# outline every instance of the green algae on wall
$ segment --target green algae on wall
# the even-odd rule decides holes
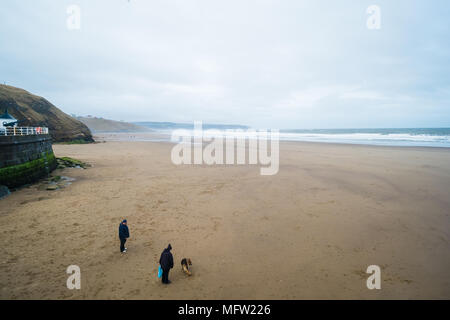
[[[57,162],[53,152],[42,152],[40,158],[26,162],[21,164],[0,168],[0,185],[4,185],[10,188],[14,188],[23,185],[31,183],[47,175],[57,167]]]
[[[0,136],[0,185],[4,185],[10,188],[15,188],[23,185],[32,183],[47,175],[58,166],[53,152],[51,135],[45,134],[40,135],[28,135]]]

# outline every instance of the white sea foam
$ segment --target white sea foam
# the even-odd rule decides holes
[[[337,143],[377,145],[398,146],[421,146],[444,147],[450,147],[450,128],[415,128],[397,129],[324,129],[300,130],[280,130],[279,139],[283,141],[301,141],[314,142]],[[210,129],[204,129],[203,134],[211,138],[218,137],[228,137],[232,136],[237,137],[255,138],[254,134],[249,134],[249,131],[256,131],[258,139],[264,139],[264,134],[258,134],[258,130],[247,129],[245,128],[237,129],[231,126],[229,128],[224,125],[217,129],[212,129],[215,127],[209,124]],[[172,127],[165,127],[159,123],[157,126],[150,126],[155,132],[164,136],[170,141],[171,132],[175,129],[184,129],[185,135],[195,137],[195,132],[187,125],[172,124]]]
[[[392,134],[370,133],[355,133],[341,134],[337,133],[332,134],[322,133],[283,133],[279,135],[281,140],[292,141],[328,142],[337,143],[367,144],[384,145],[413,146],[425,146],[450,147],[450,136],[416,134]]]
[[[444,135],[411,134],[403,133],[394,133],[390,134],[378,133],[306,133],[282,132],[279,136],[280,140],[285,141],[295,141],[318,142],[339,143],[358,144],[404,146],[423,146],[446,147],[450,147],[450,136]],[[241,131],[207,130],[203,134],[209,137],[233,137],[261,138],[265,138],[256,131],[256,136],[250,133],[245,130]],[[196,133],[186,129],[184,135],[194,137]]]

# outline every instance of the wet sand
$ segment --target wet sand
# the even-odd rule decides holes
[[[38,184],[17,191],[0,201],[0,299],[353,299],[450,299],[450,150],[435,148],[404,148],[308,143],[280,143],[280,172],[274,176],[260,176],[258,166],[174,166],[169,158],[172,144],[151,142],[108,142],[88,145],[53,145],[57,157],[68,156],[90,163],[92,167],[85,170],[72,168],[60,169],[52,173],[77,179],[70,185],[57,191],[47,191]],[[172,243],[175,265],[170,274],[171,285],[163,286],[156,277],[160,252],[168,243]],[[381,266],[381,290],[367,290],[365,269],[373,264]],[[123,217],[128,219],[131,236],[126,254],[119,253],[118,226]],[[70,264],[81,267],[81,290],[68,290],[66,269]],[[193,259],[192,277],[184,276],[179,262],[185,257]]]

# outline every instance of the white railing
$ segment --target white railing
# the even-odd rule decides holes
[[[8,136],[29,135],[33,135],[48,134],[49,131],[47,127],[0,127],[0,136]]]

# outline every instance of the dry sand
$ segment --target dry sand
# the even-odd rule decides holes
[[[109,142],[89,145],[54,145],[56,156],[69,156],[91,163],[93,168],[57,170],[54,174],[76,178],[72,185],[56,191],[43,190],[38,184],[17,191],[0,201],[0,299],[311,299],[450,298],[450,150],[435,148],[404,148],[304,143],[281,143],[280,170],[276,176],[260,176],[258,166],[174,166],[170,159],[171,144],[148,142]],[[164,287],[156,277],[159,255],[169,241],[174,248],[175,266],[170,275],[173,284]],[[382,272],[382,290],[367,290],[365,269],[372,264],[380,265]],[[131,236],[126,254],[119,253],[118,226],[122,218],[128,218]],[[82,290],[68,290],[66,268],[71,264],[81,266]],[[180,259],[191,257],[193,276],[188,278],[181,272]]]

